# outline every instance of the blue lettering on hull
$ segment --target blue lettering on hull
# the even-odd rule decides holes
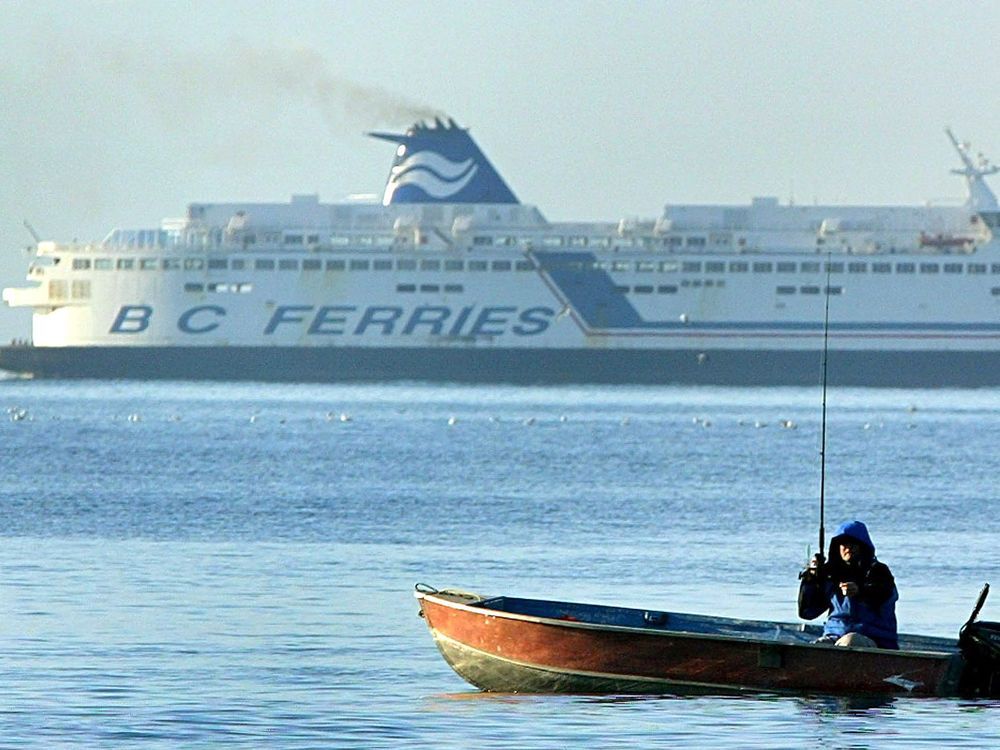
[[[263,337],[271,336],[280,331],[303,333],[311,337],[380,335],[468,337],[492,337],[510,334],[521,337],[536,336],[547,330],[557,312],[546,305],[521,309],[515,306],[466,306],[457,308],[441,305],[418,306],[408,310],[399,306],[375,306],[361,307],[346,305],[283,305],[276,307],[262,331]],[[176,327],[181,333],[197,335],[221,329],[226,325],[227,310],[219,305],[199,305],[183,311],[177,318]],[[137,334],[148,330],[155,313],[151,305],[124,305],[119,310],[109,330],[113,334]]]
[[[221,324],[217,320],[213,320],[207,313],[211,313],[218,318],[224,317],[226,313],[225,309],[217,305],[205,305],[189,309],[178,318],[178,327],[182,332],[195,334],[206,333],[217,329]],[[197,321],[195,316],[199,316]]]
[[[153,307],[146,305],[126,305],[121,307],[108,333],[124,333],[129,334],[142,332],[148,328],[150,319],[153,313]]]

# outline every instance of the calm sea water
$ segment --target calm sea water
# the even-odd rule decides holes
[[[819,430],[818,389],[558,388],[67,383],[3,380],[0,388],[0,747],[516,748],[718,746],[757,747],[995,747],[1000,745],[1000,702],[898,699],[875,704],[825,698],[492,696],[480,694],[450,672],[433,645],[411,593],[415,582],[473,590],[755,618],[795,620],[796,572],[816,546]],[[1000,465],[1000,391],[833,390],[829,397],[827,534],[843,518],[863,518],[899,583],[901,630],[954,636],[986,579],[1000,584],[1000,518],[995,503]],[[1000,594],[983,616],[1000,620]]]

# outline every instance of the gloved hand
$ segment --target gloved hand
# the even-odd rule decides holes
[[[812,581],[816,579],[820,576],[825,560],[824,556],[819,552],[811,558],[807,568],[800,573],[799,578],[808,581]]]

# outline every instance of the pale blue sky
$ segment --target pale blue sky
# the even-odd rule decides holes
[[[46,239],[100,239],[112,226],[156,226],[163,216],[181,216],[189,201],[286,200],[293,193],[318,192],[324,200],[380,191],[391,160],[392,146],[360,136],[371,127],[406,127],[414,110],[446,111],[471,131],[522,201],[536,204],[552,220],[656,216],[665,202],[746,202],[756,194],[825,202],[911,204],[960,200],[961,181],[947,173],[957,162],[941,130],[946,125],[1000,162],[1000,53],[994,35],[1000,24],[1000,4],[983,2],[648,2],[279,2],[32,2],[0,2],[0,287],[23,283],[27,218]],[[27,318],[1,307],[0,340],[28,333]]]

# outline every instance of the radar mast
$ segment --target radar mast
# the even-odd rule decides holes
[[[955,174],[965,177],[967,189],[967,197],[966,204],[971,208],[977,210],[985,209],[989,210],[998,208],[997,198],[985,181],[983,177],[1000,172],[1000,167],[994,165],[980,152],[977,157],[975,162],[970,154],[971,146],[966,142],[959,142],[949,126],[945,131],[963,163],[963,168],[950,170]]]

